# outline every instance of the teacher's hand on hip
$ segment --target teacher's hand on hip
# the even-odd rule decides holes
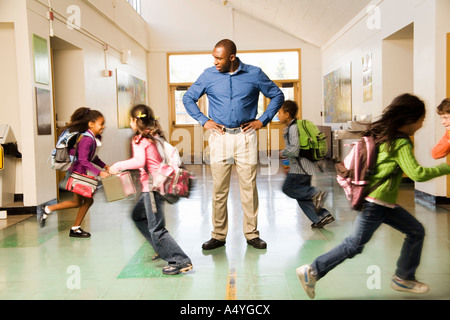
[[[250,131],[250,132],[254,130],[255,132],[263,127],[263,123],[261,121],[257,120],[252,120],[252,121],[245,123],[241,125],[243,131],[246,132]]]

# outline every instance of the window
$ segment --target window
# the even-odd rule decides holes
[[[141,0],[127,0],[129,4],[133,7],[136,12],[141,15]]]
[[[197,80],[197,79],[205,69],[213,66],[213,58],[211,53],[196,53],[192,54],[170,54],[168,57],[170,86],[173,87],[172,92],[172,99],[175,112],[172,122],[175,125],[193,125],[198,123],[188,115],[182,102],[182,96],[187,90],[190,85]],[[280,86],[287,99],[294,100],[294,87],[293,83],[299,82],[300,76],[300,52],[297,50],[288,50],[284,51],[244,52],[238,52],[237,56],[241,59],[244,63],[260,67],[268,76],[272,80]],[[258,117],[264,112],[266,104],[261,94],[258,105]],[[202,110],[207,114],[207,99],[205,99]],[[275,122],[279,121],[277,117],[272,120]]]
[[[299,79],[299,53],[296,49],[292,51],[256,52],[238,52],[237,56],[245,63],[260,67],[268,76],[272,80],[294,80]],[[206,68],[213,66],[213,58],[211,53],[205,53],[203,54],[173,54],[169,56],[170,83],[193,83]]]

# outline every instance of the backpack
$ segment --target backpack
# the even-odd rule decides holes
[[[173,146],[162,138],[156,136],[155,139],[157,148],[162,160],[156,172],[149,177],[151,178],[150,185],[150,191],[155,191],[159,193],[164,200],[172,204],[178,201],[180,197],[189,197],[190,191],[192,189],[193,183],[194,175],[183,167],[183,164],[177,148]],[[154,204],[152,199],[152,206]]]
[[[318,129],[316,125],[312,122],[308,120],[297,120],[296,122],[299,132],[300,152],[299,156],[306,158],[311,161],[314,162],[324,159],[328,151],[328,145],[326,139],[326,135]]]
[[[58,138],[55,149],[54,148],[50,156],[51,164],[51,168],[55,170],[62,171],[67,171],[71,165],[75,157],[70,155],[70,151],[77,143],[80,136],[80,132],[71,132],[67,129],[65,129]]]
[[[343,161],[336,164],[337,180],[340,186],[342,187],[347,198],[350,202],[351,209],[358,211],[362,210],[364,201],[366,197],[384,183],[384,182],[391,177],[387,176],[380,180],[373,186],[369,189],[369,182],[370,176],[374,174],[374,170],[377,159],[377,147],[373,138],[365,136],[358,141],[352,143],[353,146],[349,154],[345,157]],[[400,170],[398,166],[392,175],[394,175]]]
[[[68,171],[76,157],[71,155],[70,154],[70,150],[76,147],[82,136],[87,136],[94,139],[91,135],[85,132],[80,134],[79,132],[71,132],[67,129],[62,132],[57,141],[55,149],[52,152],[50,156],[51,168],[55,170],[62,171]],[[77,149],[74,154],[77,155]]]

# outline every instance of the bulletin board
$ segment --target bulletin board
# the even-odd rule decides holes
[[[38,83],[48,85],[49,83],[49,55],[47,43],[47,40],[34,34],[33,35],[33,42],[34,64],[34,68],[35,82]]]
[[[347,63],[340,68],[328,74],[324,78],[324,107],[325,123],[343,123],[351,120],[352,112],[352,87],[351,62]]]
[[[120,128],[130,128],[130,117],[129,113],[132,106],[139,104],[146,104],[146,82],[127,73],[127,72],[117,69],[116,72],[117,82],[118,126]]]

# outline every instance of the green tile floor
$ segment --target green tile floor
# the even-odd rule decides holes
[[[39,299],[74,300],[169,299],[190,300],[309,300],[301,287],[295,272],[296,267],[312,262],[314,258],[339,244],[351,231],[355,213],[350,211],[342,190],[336,183],[332,163],[325,172],[314,177],[313,183],[329,193],[326,205],[336,218],[335,222],[320,230],[310,229],[310,222],[301,212],[295,200],[289,198],[280,191],[284,176],[280,169],[276,174],[266,174],[265,168],[260,168],[258,182],[260,204],[259,225],[261,236],[268,244],[267,250],[258,250],[247,245],[242,232],[242,216],[236,172],[233,172],[229,202],[230,229],[226,246],[212,251],[202,251],[201,244],[210,238],[211,224],[211,197],[212,181],[209,166],[195,165],[189,166],[197,175],[197,185],[190,199],[185,199],[174,205],[166,205],[167,228],[192,260],[194,269],[186,274],[165,277],[161,272],[164,262],[152,262],[151,257],[154,252],[137,230],[130,218],[135,199],[107,203],[102,189],[96,194],[94,203],[83,224],[83,228],[93,235],[88,239],[69,238],[68,233],[77,213],[74,209],[54,213],[49,217],[45,228],[40,228],[34,216],[0,231],[0,300],[32,300]],[[429,299],[446,300],[450,298],[450,210],[415,204],[413,184],[404,184],[398,201],[424,224],[427,234],[417,277],[431,286],[431,291],[423,296],[397,292],[390,288],[390,280],[404,238],[400,233],[384,225],[380,228],[361,254],[337,267],[316,285],[316,300],[357,299],[406,299]]]

